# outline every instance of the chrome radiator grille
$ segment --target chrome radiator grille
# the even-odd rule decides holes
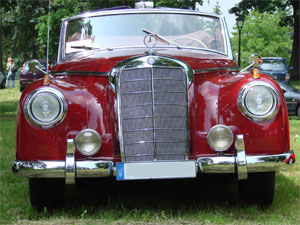
[[[187,81],[185,72],[180,68],[149,67],[151,68],[144,68],[124,69],[119,75],[119,105],[120,115],[119,115],[121,130],[121,144],[126,162],[137,161],[176,160],[184,160],[186,157],[188,146],[187,109]]]

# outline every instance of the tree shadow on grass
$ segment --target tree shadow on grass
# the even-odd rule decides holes
[[[237,201],[238,195],[237,186],[236,182],[229,181],[227,182],[213,183],[205,177],[200,177],[196,179],[159,180],[141,181],[115,181],[114,177],[113,179],[82,180],[75,186],[67,186],[65,192],[65,202],[67,207],[78,207],[82,208],[82,205],[97,207],[103,207],[107,209],[119,209],[124,210],[124,208],[129,211],[137,209],[142,210],[169,210],[176,211],[184,208],[187,210],[191,210],[203,203],[222,202],[229,202],[233,203]]]
[[[0,121],[16,120],[16,116],[17,110],[18,101],[14,101],[10,102],[1,102],[0,109]]]
[[[236,180],[227,179],[223,182],[215,182],[212,180],[220,178],[220,175],[211,177],[203,176],[193,179],[163,180],[141,181],[127,181],[119,182],[112,178],[88,180],[83,179],[78,181],[76,185],[72,186],[66,186],[65,191],[65,199],[64,210],[69,211],[80,210],[84,207],[107,211],[122,211],[129,212],[133,210],[152,211],[157,212],[163,210],[163,211],[172,212],[172,215],[180,214],[184,208],[184,212],[192,212],[200,209],[221,208],[225,206],[247,208],[252,206],[239,203],[238,194],[238,186]],[[279,208],[283,207],[282,201],[284,200],[284,205],[289,206],[297,204],[294,199],[299,199],[299,186],[290,178],[278,173],[277,178],[279,184],[276,186],[275,199],[272,207]],[[288,184],[288,189],[284,186]],[[287,198],[284,196],[290,196]]]

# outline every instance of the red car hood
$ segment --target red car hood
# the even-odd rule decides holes
[[[92,51],[87,55],[85,52],[76,54],[70,57],[63,61],[54,68],[54,72],[65,72],[69,71],[88,72],[109,72],[116,64],[129,58],[140,56],[145,56],[148,49],[144,48],[140,49],[134,48],[136,49],[120,49],[109,51]],[[192,70],[217,68],[236,67],[235,63],[225,55],[203,50],[172,49],[156,49],[156,55],[165,56],[175,58],[185,62],[190,66]]]

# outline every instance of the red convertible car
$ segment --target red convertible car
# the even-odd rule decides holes
[[[285,100],[278,84],[268,76],[262,74],[255,68],[260,60],[258,56],[251,57],[250,66],[242,71],[235,64],[225,20],[222,16],[187,10],[153,8],[155,9],[124,9],[95,11],[81,14],[63,20],[61,30],[57,64],[43,79],[31,83],[22,94],[18,107],[17,122],[16,160],[13,166],[13,172],[20,177],[29,178],[31,202],[33,206],[54,205],[63,199],[64,185],[71,185],[83,178],[115,177],[117,181],[130,180],[194,178],[203,174],[228,174],[239,183],[239,194],[241,199],[262,203],[272,203],[275,184],[275,171],[288,168],[295,162],[294,152],[290,149],[288,115]],[[33,62],[29,67],[34,71],[36,67]]]

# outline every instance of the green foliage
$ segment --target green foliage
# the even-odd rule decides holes
[[[195,9],[195,5],[197,1],[198,3],[202,4],[203,2],[203,0],[170,0],[156,0],[155,2],[154,0],[155,7],[167,7],[178,8],[191,9]]]
[[[221,6],[219,5],[219,1],[217,1],[215,6],[213,10],[213,12],[219,15],[222,15]]]
[[[284,27],[287,26],[293,26],[293,43],[291,55],[290,60],[290,66],[294,67],[292,74],[292,79],[296,80],[300,80],[300,63],[299,65],[300,57],[300,36],[299,38],[300,32],[300,25],[299,27],[300,19],[300,0],[267,0],[261,1],[257,0],[253,1],[245,0],[241,0],[238,4],[231,8],[229,12],[238,15],[249,15],[249,10],[253,10],[257,11],[261,13],[265,12],[270,13],[275,13],[282,12],[281,15],[279,25]],[[293,8],[292,13],[290,8]]]
[[[260,13],[256,11],[250,11],[250,13],[245,19],[244,25],[242,30],[241,41],[241,67],[247,66],[249,56],[254,53],[258,53],[263,57],[269,57],[273,56],[280,57],[284,57],[289,63],[290,57],[290,51],[292,47],[292,39],[291,41],[292,28],[288,26],[280,26],[280,19],[283,13],[284,12],[279,12],[276,14],[264,13]],[[238,32],[233,32],[232,45],[234,53],[238,52]]]
[[[49,59],[55,60],[56,58],[59,40],[59,36],[61,23],[61,20],[66,17],[71,16],[78,14],[82,10],[87,9],[87,4],[81,4],[76,0],[54,0],[50,5],[50,9],[49,18],[47,13],[39,17],[38,20],[39,20],[35,27],[38,32],[38,42],[40,47],[39,50],[38,55],[46,57],[47,38],[48,24],[48,18],[50,19],[49,34]]]
[[[25,59],[33,58],[37,58],[37,51],[39,47],[38,43],[33,39],[37,36],[37,32],[35,29],[35,25],[38,21],[38,17],[46,13],[46,8],[45,8],[47,1],[45,0],[38,0],[36,1],[26,0],[11,1],[4,3],[5,8],[1,8],[2,20],[2,27],[1,34],[5,34],[2,37],[3,42],[2,45],[4,66],[8,56],[15,59],[16,64],[20,67],[23,63]]]
[[[265,12],[270,13],[275,13],[279,10],[280,11],[289,11],[289,8],[299,0],[284,0],[286,1],[280,0],[272,0],[256,1],[242,0],[236,5],[230,9],[230,13],[235,13],[233,14],[239,15],[241,14],[248,15],[251,9],[257,11],[261,13]],[[280,25],[285,26],[289,25],[293,25],[292,13],[284,14],[285,13],[281,14],[281,18]]]

